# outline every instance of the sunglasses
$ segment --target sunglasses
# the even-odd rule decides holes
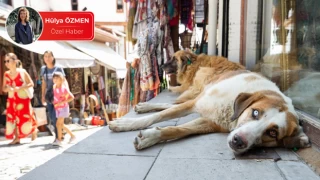
[[[9,63],[10,60],[4,60],[4,63]]]

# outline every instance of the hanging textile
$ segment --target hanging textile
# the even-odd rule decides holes
[[[178,0],[167,0],[170,1],[168,5],[168,10],[170,17],[170,18],[169,22],[170,26],[175,26],[179,24],[179,7]],[[170,9],[169,7],[170,4]],[[174,7],[171,7],[172,6]]]
[[[132,45],[136,44],[136,38],[133,38],[133,34],[132,34],[135,21],[135,17],[137,9],[137,0],[129,0],[126,2],[130,2],[129,13],[127,28],[127,30],[128,34],[127,32],[128,41],[130,41],[134,44]]]
[[[134,81],[134,93],[133,104],[132,102],[133,107],[140,102],[140,74],[139,68],[140,64],[140,59],[136,59],[132,62],[132,66],[135,70],[134,79],[133,77]]]
[[[153,83],[152,69],[151,65],[150,56],[148,49],[148,37],[149,29],[145,29],[147,30],[142,31],[138,39],[138,54],[140,57],[140,64],[141,62],[140,71],[140,76],[141,74],[140,80],[140,84],[142,91],[146,91],[150,89],[150,87],[153,87],[154,81]]]
[[[181,23],[185,25],[188,29],[192,30],[193,28],[192,13],[191,15],[193,8],[193,0],[181,0],[181,10],[180,8]]]
[[[127,72],[126,76],[124,80],[123,86],[121,92],[120,98],[119,99],[119,103],[117,111],[117,118],[119,118],[123,116],[129,112],[130,110],[130,90],[131,86],[130,75],[131,74],[130,69],[130,63],[127,63]]]

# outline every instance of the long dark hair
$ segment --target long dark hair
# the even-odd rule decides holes
[[[44,60],[44,55],[48,53],[53,57],[53,61],[52,62],[53,66],[55,66],[55,63],[56,61],[52,52],[52,51],[47,50],[47,51],[44,52],[43,57],[43,62],[46,66],[47,65]]]

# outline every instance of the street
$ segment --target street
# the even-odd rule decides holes
[[[66,135],[62,147],[51,146],[54,138],[53,136],[49,136],[39,137],[32,143],[30,138],[21,139],[21,144],[19,145],[8,146],[7,144],[11,141],[10,140],[2,141],[0,143],[0,180],[10,180],[17,179],[35,168],[43,164],[66,150],[75,144],[68,144],[69,139],[69,135]],[[101,129],[101,127],[95,127],[90,129],[78,131],[73,131],[77,139],[75,143],[79,142],[97,131]]]

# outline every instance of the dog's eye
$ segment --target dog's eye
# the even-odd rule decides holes
[[[273,138],[277,138],[277,136],[278,132],[274,129],[269,129],[271,130],[267,130],[266,134],[271,137]]]
[[[252,116],[254,119],[258,119],[259,115],[259,111],[255,109],[253,109],[252,112]]]

